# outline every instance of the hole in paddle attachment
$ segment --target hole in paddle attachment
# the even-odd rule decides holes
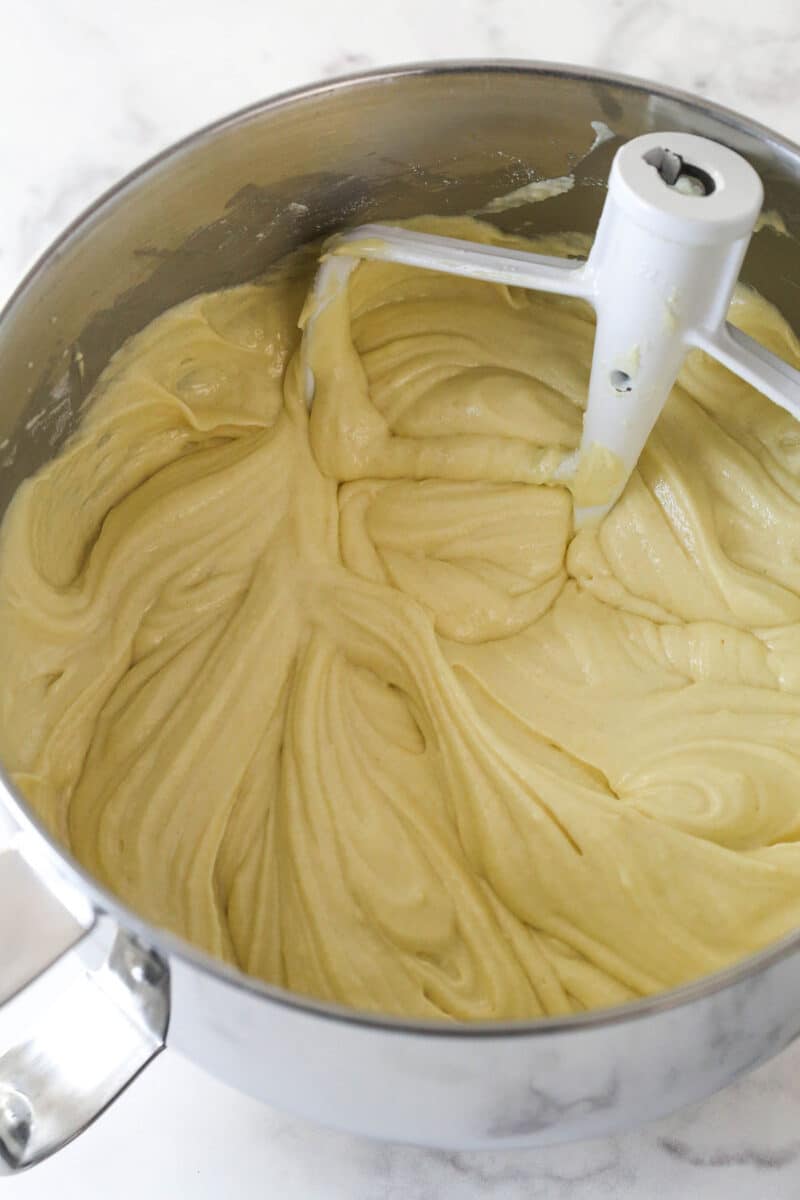
[[[678,154],[666,148],[656,147],[644,155],[644,161],[653,166],[666,185],[685,195],[704,197],[711,195],[715,190],[716,184],[711,175],[701,168],[687,162]]]
[[[615,369],[610,372],[609,379],[611,385],[614,390],[621,393],[631,392],[633,386],[631,377],[626,371]]]

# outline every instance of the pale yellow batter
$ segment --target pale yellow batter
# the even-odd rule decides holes
[[[166,314],[124,347],[103,375],[79,433],[57,459],[21,488],[4,522],[0,552],[0,753],[31,803],[93,873],[138,911],[252,973],[299,992],[381,1012],[473,1019],[564,1013],[658,991],[729,963],[800,925],[800,425],[710,360],[690,361],[620,502],[600,527],[573,535],[571,494],[546,482],[579,438],[593,336],[591,312],[579,302],[373,263],[357,267],[349,291],[317,313],[307,307],[302,353],[297,323],[314,265],[308,257],[272,281],[197,298]],[[734,320],[798,366],[800,346],[778,314],[756,297],[739,297]],[[489,241],[501,239],[484,224],[434,221],[424,227]],[[312,375],[317,389],[309,422],[304,389]]]

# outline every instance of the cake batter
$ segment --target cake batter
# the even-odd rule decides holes
[[[0,534],[0,755],[32,807],[93,874],[140,914],[264,980],[307,995],[381,1013],[474,1020],[560,1014],[627,1001],[715,971],[800,925],[800,427],[787,414],[709,359],[691,357],[620,501],[599,527],[573,531],[571,493],[552,478],[578,442],[591,362],[593,315],[583,302],[378,263],[359,264],[348,291],[322,308],[305,303],[315,263],[305,255],[258,283],[192,299],[155,321],[116,354],[98,384],[77,435],[15,495]],[[731,319],[797,366],[800,347],[784,320],[762,299],[740,292]],[[553,253],[586,251],[578,240],[515,241],[474,220],[415,222],[432,231]],[[308,378],[316,383],[310,417],[305,403]]]

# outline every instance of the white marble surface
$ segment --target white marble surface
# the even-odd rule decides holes
[[[645,76],[709,96],[800,140],[800,5],[792,0],[438,0],[197,0],[0,0],[0,162],[0,302],[40,250],[100,191],[153,152],[220,114],[304,81],[391,62],[457,56],[524,57],[576,62]],[[2,1186],[12,1200],[74,1200],[111,1193],[119,1200],[278,1196],[283,1200],[457,1200],[477,1196],[508,1200],[652,1200],[789,1200],[800,1195],[800,1046],[704,1105],[632,1135],[589,1144],[502,1155],[452,1155],[377,1145],[320,1130],[242,1099],[170,1053],[163,1055],[96,1126],[49,1164]]]

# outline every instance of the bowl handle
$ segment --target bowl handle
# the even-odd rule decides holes
[[[66,886],[38,856],[35,838],[22,832],[0,854],[0,1054],[0,1174],[11,1174],[40,1162],[84,1130],[164,1046],[169,1013],[169,973],[166,963],[105,915],[96,912],[86,897]]]

